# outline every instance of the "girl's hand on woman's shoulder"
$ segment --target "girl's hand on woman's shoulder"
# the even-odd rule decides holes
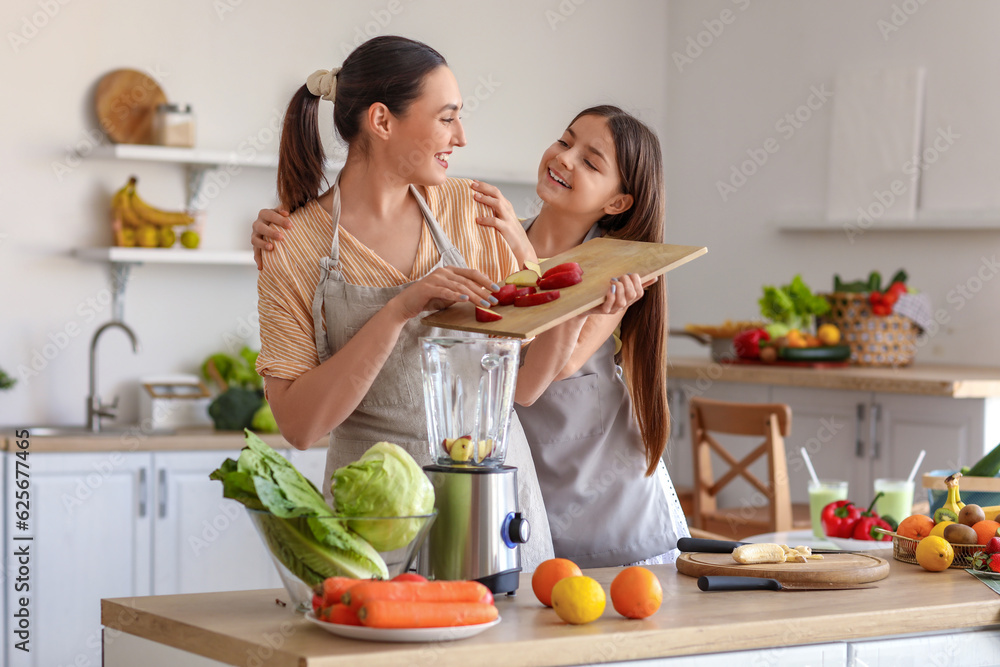
[[[280,228],[291,229],[292,225],[288,211],[271,209],[262,209],[252,226],[251,243],[254,249],[254,260],[257,266],[258,270],[262,270],[262,250],[273,250],[273,242],[279,242],[283,240],[283,234]]]
[[[482,226],[493,227],[499,231],[514,253],[521,267],[525,261],[537,262],[537,256],[516,214],[512,205],[503,195],[498,187],[479,181],[472,181],[472,187],[476,201],[486,206],[493,212],[492,216],[477,217],[476,222]]]
[[[439,268],[408,286],[389,302],[396,307],[403,321],[419,316],[425,311],[442,309],[461,301],[469,301],[484,308],[497,304],[497,299],[490,294],[500,288],[478,270],[448,266]]]

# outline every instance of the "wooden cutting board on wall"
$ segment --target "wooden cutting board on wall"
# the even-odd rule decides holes
[[[492,306],[492,310],[502,315],[502,319],[494,322],[476,322],[474,305],[470,303],[459,303],[423,318],[423,323],[440,328],[482,333],[522,339],[533,337],[603,302],[611,278],[633,272],[638,273],[643,281],[663,274],[707,253],[707,247],[687,246],[641,242],[607,238],[595,238],[542,263],[542,271],[565,262],[578,261],[583,271],[583,281],[576,285],[559,290],[560,298],[550,302],[532,307]]]
[[[132,69],[118,69],[107,74],[99,81],[95,94],[96,114],[102,128],[113,142],[127,144],[155,144],[153,124],[157,105],[167,103],[166,96],[156,81],[142,72]]]
[[[875,555],[851,553],[837,554],[824,554],[823,560],[811,560],[805,563],[756,564],[752,565],[735,563],[731,554],[705,553],[683,553],[676,562],[677,572],[694,577],[706,575],[744,576],[770,578],[789,583],[867,583],[881,580],[888,576],[890,567],[888,561]]]

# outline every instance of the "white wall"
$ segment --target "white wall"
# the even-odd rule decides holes
[[[231,0],[141,3],[112,0],[60,3],[55,0],[8,0],[1,11],[6,45],[0,49],[0,75],[8,101],[0,109],[0,177],[5,195],[5,214],[0,230],[0,366],[16,376],[34,369],[13,391],[0,394],[0,423],[79,423],[84,420],[88,341],[95,328],[109,319],[107,266],[79,261],[71,256],[72,248],[108,245],[108,198],[133,172],[139,176],[142,196],[167,209],[183,205],[183,170],[176,166],[89,159],[59,177],[53,163],[66,163],[76,145],[87,146],[95,124],[92,99],[96,82],[110,70],[127,67],[153,71],[171,101],[191,103],[198,117],[198,147],[231,150],[252,136],[266,143],[269,124],[281,114],[289,97],[313,70],[336,65],[363,34],[401,34],[429,42],[449,59],[466,97],[465,121],[471,143],[452,162],[454,173],[516,172],[531,179],[542,151],[582,106],[612,101],[636,112],[653,125],[663,127],[666,74],[666,5],[652,0],[616,2],[569,0],[476,2],[393,0],[254,3]],[[254,268],[144,266],[133,269],[124,316],[140,337],[143,350],[135,357],[120,332],[109,332],[101,347],[100,379],[104,398],[120,394],[124,419],[136,418],[137,379],[144,374],[194,371],[207,355],[244,336],[253,347],[259,343],[251,323],[257,309]],[[238,250],[247,247],[249,224],[258,209],[274,202],[274,172],[247,168],[211,202],[203,247]],[[513,187],[510,195],[520,211],[529,210],[532,187]]]
[[[762,284],[783,284],[799,271],[814,289],[830,290],[834,272],[851,281],[877,268],[885,276],[904,266],[909,271],[912,285],[928,293],[949,322],[918,351],[917,362],[956,362],[999,366],[1000,286],[995,259],[1000,249],[1000,230],[977,232],[866,233],[850,244],[845,233],[782,234],[772,228],[776,213],[791,209],[824,211],[832,100],[823,105],[788,139],[774,125],[807,101],[812,86],[831,88],[840,67],[911,65],[926,67],[924,146],[940,128],[952,128],[958,139],[922,176],[921,205],[928,210],[980,210],[1000,207],[1000,122],[1000,88],[996,84],[1000,59],[1000,4],[973,1],[931,2],[924,0],[673,0],[668,10],[668,118],[664,129],[669,202],[668,240],[709,246],[709,255],[670,275],[671,316],[675,326],[689,322],[710,323],[755,317]],[[747,150],[760,149],[771,136],[780,149],[724,203],[716,187],[747,157]],[[707,47],[689,63],[674,63],[673,53],[685,51],[707,22],[720,34],[700,36]],[[671,339],[671,354],[706,351]],[[731,12],[720,32],[718,20],[724,10]]]

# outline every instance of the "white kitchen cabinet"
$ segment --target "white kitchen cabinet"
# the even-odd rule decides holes
[[[282,585],[269,553],[258,536],[245,508],[239,502],[222,497],[222,483],[208,477],[226,458],[236,458],[236,453],[225,451],[201,451],[197,452],[158,452],[153,455],[155,490],[153,506],[153,595],[207,592],[261,588],[278,588]]]
[[[144,453],[101,452],[73,454],[30,454],[30,520],[28,533],[34,536],[30,544],[30,573],[29,610],[31,622],[30,653],[16,650],[8,634],[5,643],[9,667],[50,667],[54,665],[101,664],[100,598],[109,597],[142,596],[151,594],[151,455]],[[8,567],[12,567],[12,536],[25,533],[17,530],[11,513],[5,513]],[[5,491],[14,488],[14,452],[6,453]],[[10,619],[18,606],[12,586],[8,586],[6,617]]]
[[[5,642],[9,667],[49,667],[55,665],[101,664],[100,600],[104,598],[282,587],[268,553],[240,504],[222,497],[222,484],[207,477],[226,458],[236,458],[237,450],[216,451],[60,453],[36,453],[30,454],[32,546],[30,612],[32,621],[30,654],[15,650],[10,641]],[[13,452],[6,453],[6,490],[13,488]],[[16,534],[13,517],[5,511],[6,535]],[[5,617],[10,619],[17,602],[8,595]],[[7,553],[8,570],[13,565]]]

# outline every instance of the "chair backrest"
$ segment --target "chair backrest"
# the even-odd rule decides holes
[[[725,486],[740,476],[759,491],[768,502],[768,522],[761,523],[739,515],[738,509],[729,518],[730,522],[744,521],[765,528],[764,532],[786,531],[792,529],[792,507],[790,495],[784,439],[789,434],[791,423],[791,409],[786,403],[758,404],[728,402],[695,397],[690,400],[690,423],[693,447],[695,475],[694,510],[691,524],[697,528],[705,528],[705,518],[713,515],[718,521],[716,497]],[[763,442],[739,461],[713,437],[711,433],[763,437]],[[748,469],[751,464],[766,454],[768,461],[768,484],[763,482]],[[711,457],[713,452],[730,466],[717,480],[713,475]]]

